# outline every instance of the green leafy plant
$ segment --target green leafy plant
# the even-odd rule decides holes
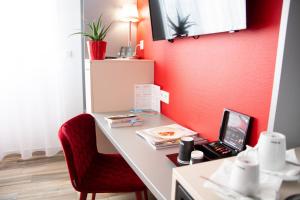
[[[196,24],[194,23],[189,21],[190,15],[184,16],[186,17],[181,17],[177,11],[177,24],[172,21],[168,15],[167,18],[169,23],[169,27],[175,32],[172,36],[177,37],[181,37],[188,36],[188,29],[192,26]]]
[[[90,40],[97,41],[101,41],[105,39],[106,35],[112,24],[111,22],[108,26],[105,26],[102,20],[102,15],[101,15],[96,22],[91,22],[87,24],[89,31],[87,32],[79,32],[71,34],[74,35],[79,34],[84,36],[90,39]]]

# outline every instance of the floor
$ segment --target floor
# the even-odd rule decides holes
[[[0,200],[75,200],[79,200],[79,195],[73,188],[70,182],[63,153],[60,153],[53,157],[45,157],[42,152],[37,152],[30,160],[21,160],[18,155],[9,155],[0,162]],[[131,200],[135,199],[134,193],[124,193],[122,194],[97,194],[95,199],[112,200]],[[88,199],[90,199],[89,195]]]

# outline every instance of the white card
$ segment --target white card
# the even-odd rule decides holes
[[[160,112],[160,86],[159,86],[152,84],[136,84],[135,87],[135,97],[134,108],[137,109],[150,109],[155,111]]]

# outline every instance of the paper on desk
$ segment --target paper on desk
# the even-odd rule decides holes
[[[155,111],[160,112],[160,86],[159,86],[152,84],[136,84],[135,87],[134,92],[135,90],[135,98],[134,107],[135,109],[150,110],[150,109]]]
[[[259,199],[268,200],[273,200],[277,199],[277,194],[281,185],[282,181],[281,178],[264,174],[260,174],[260,183],[259,190],[255,196],[255,198]],[[232,161],[225,160],[222,164],[210,178],[212,180],[215,182],[219,183],[221,185],[227,186],[230,176],[233,163]],[[207,181],[204,182],[204,187],[210,188],[211,189],[217,192],[218,195],[223,199],[241,199],[240,195],[238,196],[234,196],[234,194],[230,192],[230,197],[228,194],[225,190]]]

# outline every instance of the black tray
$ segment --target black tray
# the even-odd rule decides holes
[[[182,166],[186,166],[185,165],[178,162],[177,161],[178,153],[172,153],[174,154],[170,154],[166,155],[168,159],[178,167]],[[204,155],[203,161],[201,162],[206,162],[212,160],[210,159]],[[202,150],[201,147],[203,145],[195,145],[195,150]]]

